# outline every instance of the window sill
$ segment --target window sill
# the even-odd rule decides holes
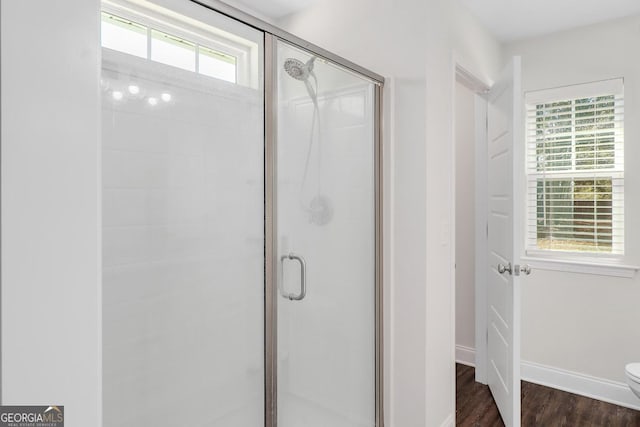
[[[534,256],[523,256],[521,261],[530,265],[534,269],[597,275],[627,278],[634,278],[640,267],[621,264],[613,262],[604,262],[577,260],[553,259]]]

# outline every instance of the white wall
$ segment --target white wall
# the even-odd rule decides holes
[[[55,2],[9,0],[1,2],[2,105],[2,404],[59,404],[65,406],[66,426],[101,426],[101,366],[100,243],[99,91],[99,0],[75,0]]]
[[[435,0],[420,2],[405,0],[350,1],[326,0],[307,10],[284,19],[281,24],[291,32],[375,71],[387,77],[385,139],[386,174],[385,195],[387,203],[385,289],[387,329],[386,334],[386,416],[389,427],[452,425],[455,416],[454,327],[452,218],[453,124],[454,55],[468,69],[487,80],[496,74],[501,65],[501,47],[468,13],[453,2]]]
[[[522,360],[537,363],[613,381],[624,381],[624,367],[626,363],[640,361],[640,311],[637,306],[640,299],[640,276],[629,279],[561,272],[537,270],[522,282]],[[639,17],[637,16],[508,45],[509,53],[523,55],[523,89],[526,91],[620,77],[625,77],[625,191],[626,263],[640,266],[640,224],[637,220],[640,206],[640,169],[637,164],[640,157],[640,123],[637,119],[640,114],[640,59],[637,48],[640,44]]]
[[[455,129],[456,211],[455,235],[456,243],[456,273],[455,277],[456,295],[456,346],[461,354],[456,356],[468,355],[463,352],[464,348],[475,349],[475,180],[475,93],[464,85],[456,82],[455,93]]]

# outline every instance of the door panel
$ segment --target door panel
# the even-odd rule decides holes
[[[520,58],[514,58],[490,92],[488,102],[488,232],[488,345],[488,383],[506,426],[515,427],[520,426],[520,303],[518,277],[510,273],[514,265],[520,263],[517,251],[517,233],[514,226],[517,210],[514,201],[514,195],[517,188],[517,180],[514,180],[514,162],[517,158],[518,130],[520,101]]]
[[[375,181],[374,84],[317,57],[278,41],[276,62],[278,120],[276,144],[277,150],[277,286],[277,418],[279,427],[375,427]]]

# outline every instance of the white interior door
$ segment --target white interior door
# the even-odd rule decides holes
[[[488,384],[507,427],[520,426],[520,296],[518,280],[519,262],[516,242],[518,238],[518,213],[513,199],[519,187],[514,177],[514,159],[519,159],[520,142],[518,141],[520,116],[520,57],[514,57],[490,92],[488,99],[488,227],[488,336]]]

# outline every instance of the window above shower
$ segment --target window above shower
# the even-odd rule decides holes
[[[195,21],[189,17],[165,9],[155,4],[140,0],[117,1],[103,1],[101,19],[102,23],[101,42],[105,56],[126,54],[131,57],[131,61],[145,60],[163,64],[172,67],[241,86],[259,89],[258,43],[226,32],[224,28]]]

